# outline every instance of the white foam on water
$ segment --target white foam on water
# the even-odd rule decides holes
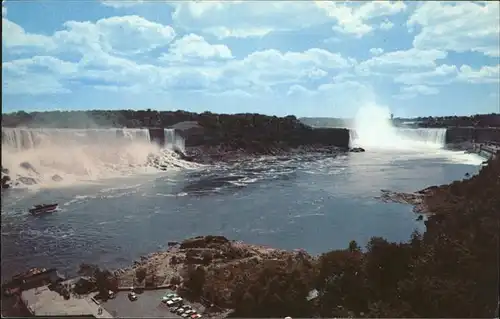
[[[391,113],[388,107],[380,106],[373,104],[368,104],[360,108],[357,113],[354,122],[354,130],[351,130],[351,147],[361,147],[365,148],[367,152],[373,152],[382,153],[389,152],[394,154],[393,157],[402,156],[408,158],[419,158],[436,159],[459,164],[480,165],[485,159],[475,154],[468,154],[463,152],[446,150],[446,129],[420,128],[416,129],[408,128],[398,128],[393,125],[391,121]]]
[[[399,128],[394,127],[390,119],[391,113],[389,108],[375,105],[367,105],[360,108],[357,113],[354,122],[354,128],[353,137],[351,141],[352,146],[359,146],[364,148],[377,149],[404,150],[417,150],[442,149],[445,145],[446,129],[421,129]]]
[[[2,128],[2,168],[7,169],[15,187],[26,187],[29,183],[33,189],[64,186],[138,174],[156,173],[161,170],[197,167],[197,164],[187,162],[180,159],[172,149],[176,147],[183,150],[185,141],[172,130],[165,130],[166,147],[162,148],[156,144],[151,142],[148,129],[38,129],[16,128]]]

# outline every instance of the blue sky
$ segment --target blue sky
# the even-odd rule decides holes
[[[420,2],[238,1],[102,1],[98,0],[64,1],[6,1],[2,3],[2,112],[62,109],[142,109],[206,111],[225,113],[253,112],[278,115],[352,117],[362,105],[371,104],[387,106],[399,117],[451,115],[500,112],[499,99],[500,13],[499,2]]]

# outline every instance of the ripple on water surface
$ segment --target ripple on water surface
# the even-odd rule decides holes
[[[373,236],[382,236],[395,241],[407,240],[414,229],[423,230],[423,223],[416,221],[410,206],[380,203],[373,198],[379,194],[380,189],[411,191],[463,178],[465,173],[475,174],[478,169],[474,158],[451,152],[435,152],[426,156],[418,153],[391,154],[387,152],[367,152],[339,156],[311,155],[305,157],[287,158],[266,157],[253,161],[244,161],[218,167],[203,167],[193,171],[165,173],[101,181],[92,185],[83,185],[58,189],[44,189],[33,192],[17,190],[2,195],[2,278],[31,266],[55,266],[73,272],[82,261],[99,263],[109,267],[124,265],[143,255],[164,247],[167,241],[205,234],[220,234],[236,239],[288,249],[303,248],[314,253],[345,247],[352,238],[363,245]],[[60,202],[60,211],[37,218],[27,215],[27,208],[35,204],[55,201]]]

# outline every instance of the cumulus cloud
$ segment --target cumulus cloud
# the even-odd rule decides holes
[[[22,27],[3,17],[2,20],[2,43],[8,50],[9,48],[24,47],[45,48],[50,49],[54,47],[54,43],[50,37],[43,35],[27,33]]]
[[[334,82],[323,84],[315,88],[307,88],[301,85],[296,84],[290,86],[287,92],[287,96],[293,99],[294,103],[309,110],[315,105],[320,106],[320,109],[314,109],[315,116],[330,116],[333,114],[343,117],[353,116],[358,108],[363,105],[368,103],[372,103],[376,100],[373,88],[368,84],[352,80],[340,82]]]
[[[72,93],[69,89],[65,87],[62,82],[53,76],[41,74],[30,74],[29,77],[24,76],[24,77],[15,76],[7,77],[3,77],[2,82],[2,94],[21,95],[38,95],[61,94]]]
[[[408,85],[441,85],[450,84],[457,75],[459,71],[455,65],[450,65],[444,64],[432,69],[424,71],[408,73],[403,73],[395,77],[394,80],[396,83],[400,83]]]
[[[385,51],[381,48],[372,48],[369,50],[372,55],[379,55],[383,53]]]
[[[473,51],[482,53],[488,56],[496,57],[500,56],[500,48],[498,35],[500,32],[500,3],[496,1],[474,2],[441,2],[429,1],[421,4],[413,13],[408,20],[407,25],[411,29],[417,26],[422,29],[415,37],[413,41],[413,47],[424,50],[433,49],[461,52]]]
[[[376,18],[392,15],[407,9],[403,2],[395,2],[379,1],[363,3],[343,3],[319,1],[299,1],[287,2],[277,1],[273,2],[251,1],[227,1],[177,2],[173,3],[175,10],[172,16],[175,23],[189,30],[199,30],[216,36],[220,38],[233,37],[241,38],[263,36],[275,31],[285,31],[298,30],[309,27],[329,23],[333,25],[334,30],[343,33],[361,36],[373,30],[369,20]]]
[[[372,19],[386,16],[390,16],[406,10],[406,5],[402,2],[398,1],[394,2],[386,1],[374,1],[352,6],[353,5],[337,2],[317,1],[316,3],[327,12],[328,16],[336,20],[338,24],[333,27],[334,31],[355,35],[360,37],[370,32],[374,29],[370,21]]]
[[[65,75],[69,74],[73,74],[77,72],[78,68],[77,64],[69,62],[63,61],[54,57],[48,56],[37,56],[27,59],[19,59],[2,63],[2,68],[4,72],[10,72],[14,74],[21,75],[28,75],[34,71],[42,69],[45,71],[57,74]]]
[[[398,99],[402,99],[405,100],[414,98],[418,96],[419,95],[434,95],[439,93],[439,89],[435,88],[436,87],[431,87],[424,85],[415,85],[411,86],[406,86],[401,88],[400,90],[400,94],[393,96],[394,97]]]
[[[272,31],[282,31],[299,29],[319,23],[328,21],[328,19],[316,5],[311,1],[281,2],[243,1],[213,1],[189,2],[180,1],[173,3],[174,11],[172,15],[173,22],[178,25],[189,30],[201,31],[221,38],[232,37],[238,37],[242,38],[266,35]]]
[[[394,24],[392,22],[387,19],[386,19],[381,23],[380,24],[379,28],[383,30],[389,30],[393,28]]]
[[[352,68],[356,61],[336,53],[321,49],[310,49],[303,52],[282,52],[278,50],[266,50],[254,52],[240,59],[235,59],[229,47],[222,44],[209,44],[201,35],[189,34],[170,43],[175,34],[174,30],[167,26],[158,25],[137,16],[127,16],[102,19],[94,23],[71,21],[64,23],[64,30],[58,31],[51,36],[42,36],[27,33],[19,27],[17,34],[21,34],[16,43],[31,43],[40,52],[56,53],[68,51],[79,53],[81,58],[78,62],[64,61],[55,57],[41,54],[28,59],[20,59],[2,63],[4,68],[11,71],[5,74],[13,78],[17,75],[29,75],[52,76],[56,84],[66,80],[83,85],[89,85],[100,90],[138,92],[142,90],[164,92],[170,90],[212,90],[220,92],[231,90],[238,90],[246,92],[270,91],[273,86],[291,83],[300,83],[311,80],[317,80],[327,77],[330,72]],[[138,62],[132,56],[168,43],[168,50],[160,59],[164,63]],[[131,39],[135,39],[133,44],[125,42]],[[208,63],[219,60],[218,64]],[[134,32],[127,29],[139,29]],[[54,88],[48,92],[57,92]]]
[[[172,27],[149,21],[139,16],[124,16],[122,17],[113,17],[99,20],[94,24],[95,32],[99,32],[105,40],[104,44],[110,51],[130,53],[139,53],[167,45],[175,38],[176,34]]]
[[[145,1],[141,0],[116,0],[110,1],[106,0],[102,0],[100,1],[103,5],[115,8],[126,8],[135,6],[143,3]]]
[[[55,51],[66,51],[70,50],[82,53],[90,51],[103,51],[126,55],[144,52],[169,44],[175,38],[175,32],[172,27],[149,21],[141,17],[133,15],[133,16],[110,17],[93,22],[68,21],[64,23],[64,30],[57,31],[51,36],[27,33],[22,27],[4,18],[2,20],[2,42],[6,48],[23,47],[30,47],[40,51],[50,52]]]
[[[308,49],[303,52],[287,52],[283,53],[274,49],[255,52],[241,60],[237,60],[230,63],[224,68],[223,77],[230,84],[244,87],[247,86],[260,86],[267,87],[278,84],[293,83],[326,76],[328,70],[340,70],[352,67],[354,61],[345,58],[338,54],[321,49]]]
[[[315,1],[275,2],[239,1],[172,2],[172,25],[154,22],[137,15],[112,16],[94,21],[67,21],[56,31],[45,34],[32,33],[7,18],[3,9],[2,16],[2,45],[11,60],[2,62],[4,94],[21,94],[32,95],[69,93],[76,88],[84,87],[114,93],[141,94],[153,92],[161,97],[180,92],[197,100],[201,97],[223,97],[229,106],[233,100],[252,102],[270,99],[278,105],[320,105],[328,110],[355,108],[364,102],[372,102],[375,98],[374,89],[368,83],[390,84],[399,89],[398,100],[440,94],[440,86],[461,83],[490,85],[499,83],[499,66],[473,63],[455,65],[449,59],[449,51],[461,52],[474,51],[491,57],[498,56],[498,10],[498,3],[420,3],[410,15],[407,26],[415,31],[412,46],[378,43],[369,50],[370,56],[361,61],[345,55],[349,46],[361,41],[360,37],[397,27],[391,17],[408,9],[403,2],[337,2]],[[287,46],[288,36],[303,37],[304,30],[310,27],[327,31],[322,38],[314,39],[322,48],[304,48],[305,41],[298,41],[299,46]],[[102,1],[102,5],[118,9],[128,7],[127,12],[140,12],[141,0],[129,1]],[[276,38],[244,40],[274,33],[276,37],[285,34],[284,43],[267,41]],[[368,52],[362,51],[357,57],[363,57]]]
[[[478,69],[474,69],[467,65],[463,65],[459,68],[454,65],[443,64],[431,70],[423,72],[405,73],[398,75],[394,80],[395,82],[413,86],[424,85],[443,85],[450,84],[454,82],[462,82],[474,84],[496,83],[500,82],[500,65],[490,66],[483,66]]]
[[[459,73],[457,78],[459,81],[471,83],[500,83],[500,65],[490,66],[483,66],[477,70],[475,70],[471,67],[467,65],[462,65],[459,70]]]
[[[413,49],[388,52],[375,56],[368,60],[362,62],[356,66],[357,73],[362,75],[379,74],[384,74],[397,73],[407,71],[413,71],[424,68],[433,68],[437,66],[436,61],[446,58],[448,54],[444,51],[434,50],[420,50],[412,48]]]
[[[213,45],[208,43],[203,37],[195,34],[188,34],[172,43],[168,53],[162,55],[161,60],[168,61],[181,61],[185,62],[191,59],[229,59],[233,58],[231,51],[228,46],[220,44]]]

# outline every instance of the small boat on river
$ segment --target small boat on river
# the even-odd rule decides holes
[[[49,204],[35,205],[30,209],[29,208],[29,213],[35,216],[51,213],[57,210],[58,206],[57,202],[53,204]]]

